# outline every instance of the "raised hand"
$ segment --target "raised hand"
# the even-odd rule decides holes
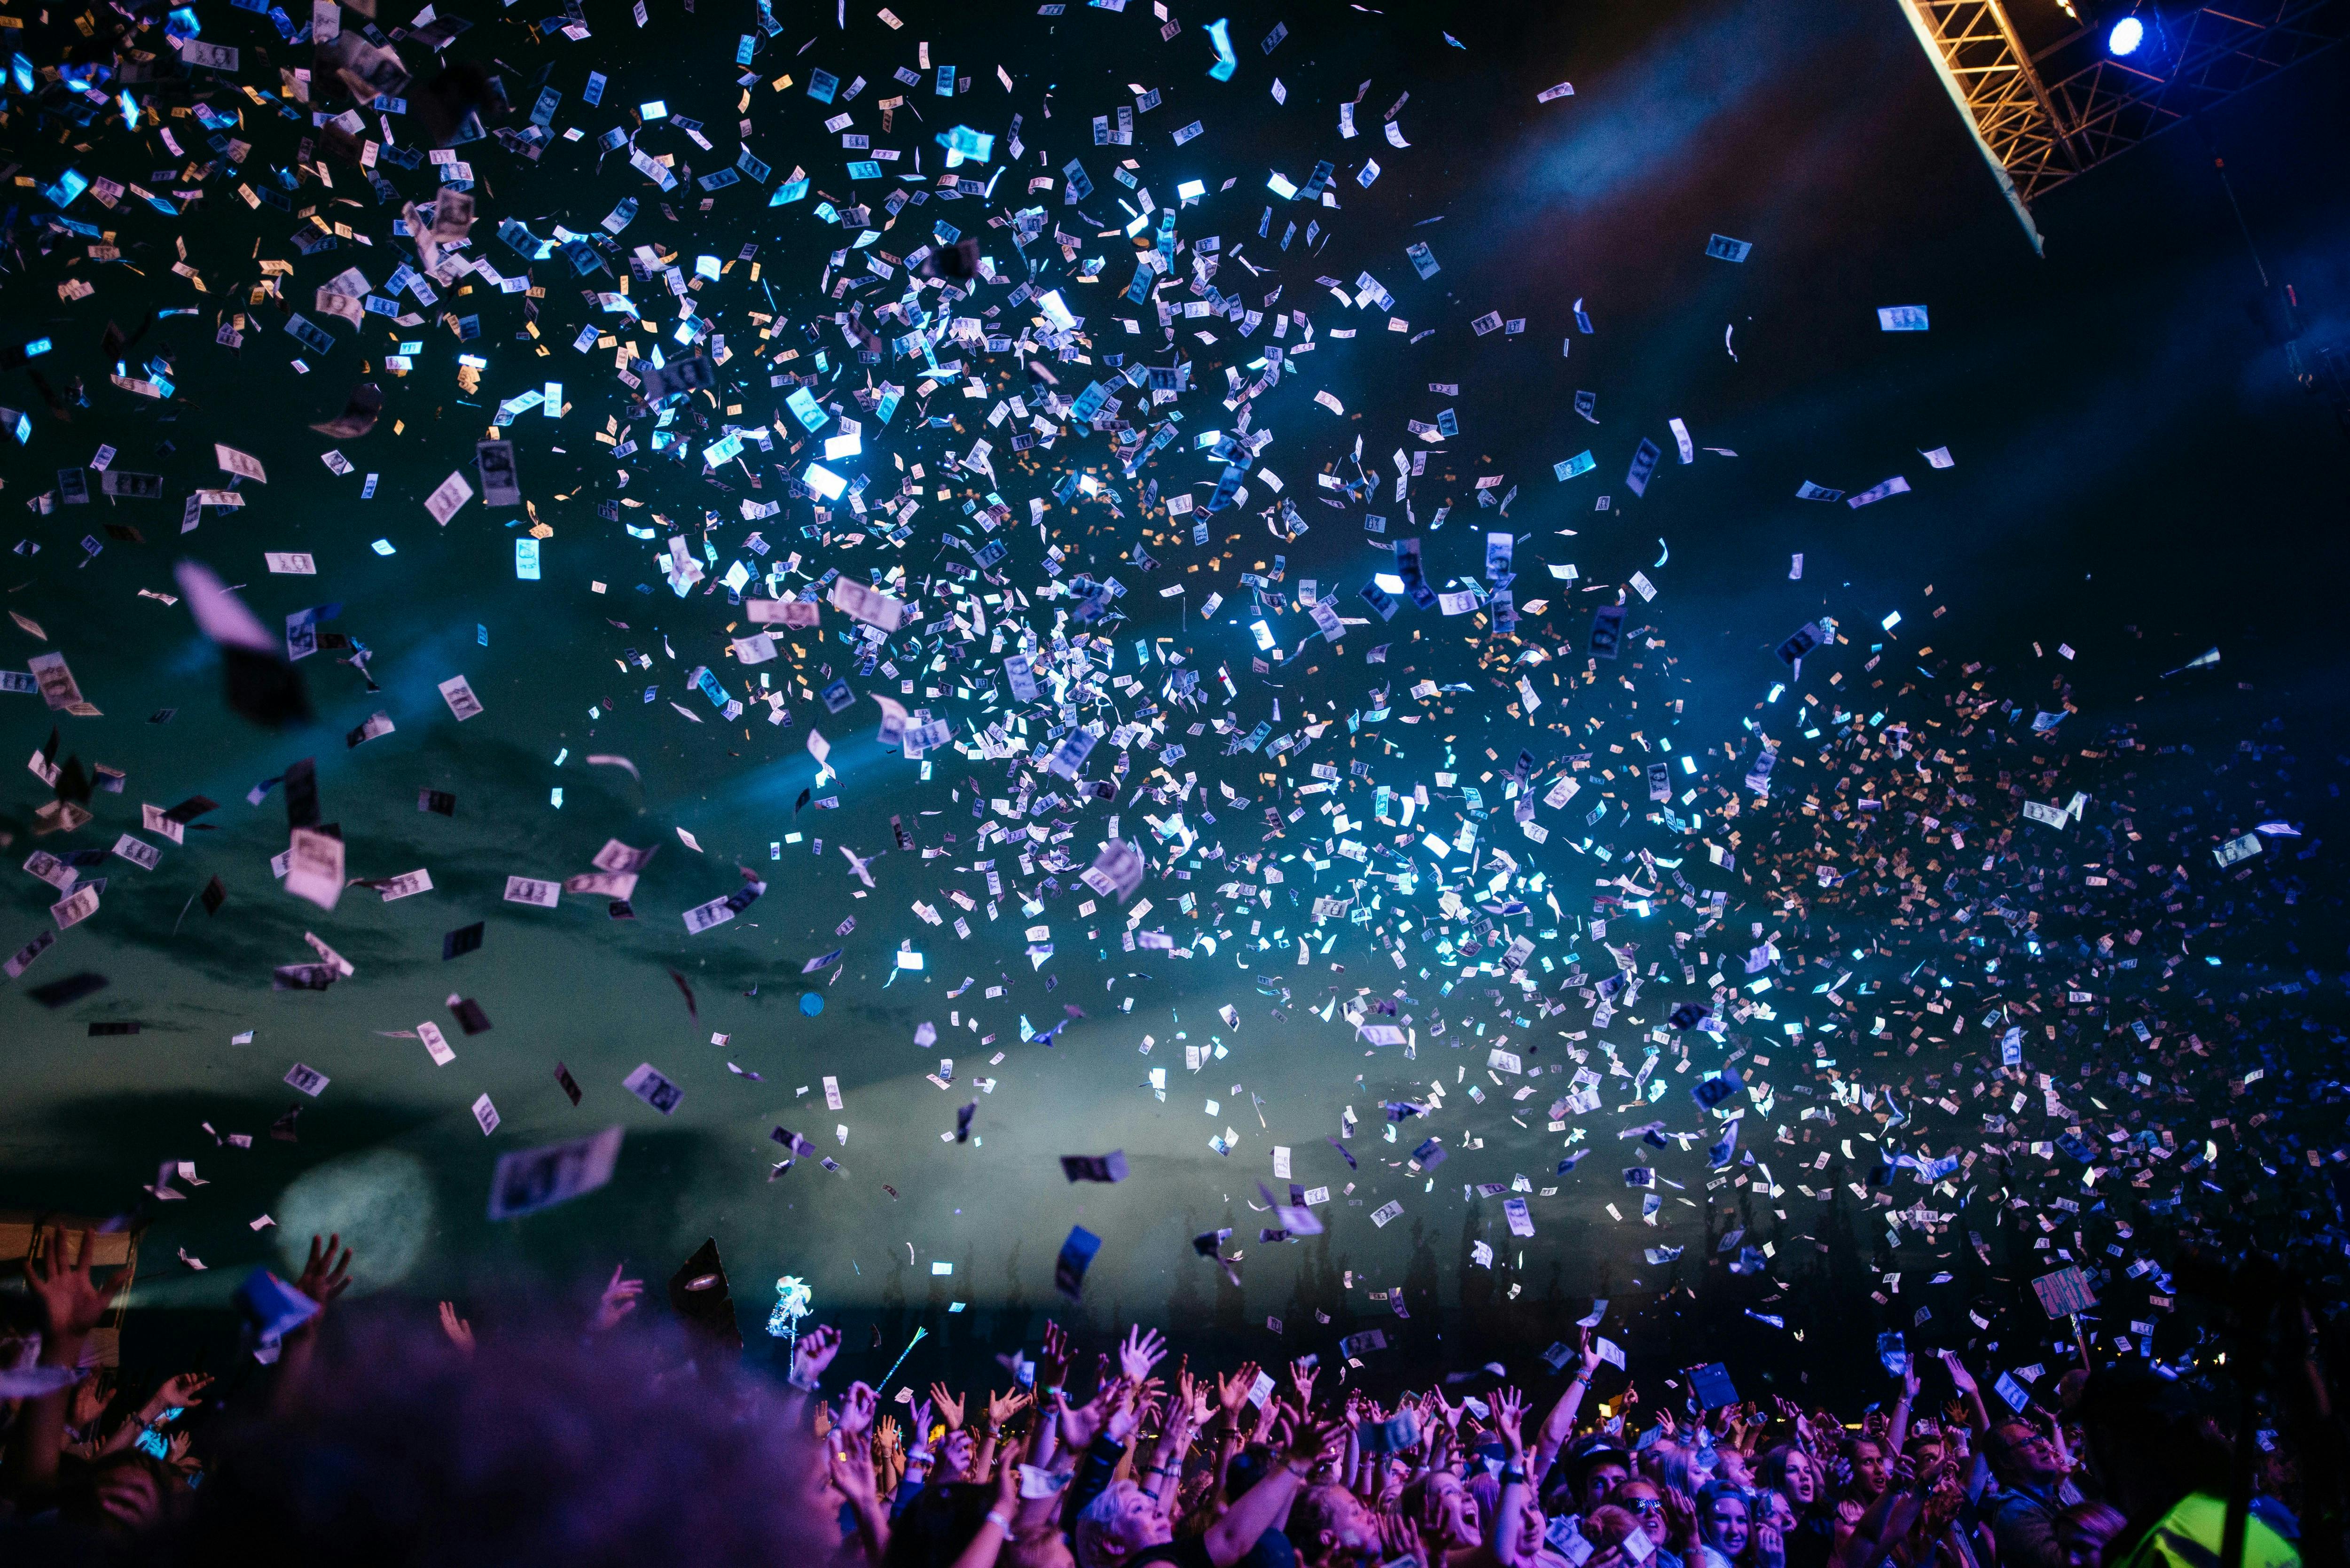
[[[1269,1394],[1260,1410],[1251,1441],[1257,1443],[1265,1442],[1283,1409],[1283,1401]]]
[[[1319,1421],[1300,1419],[1284,1447],[1284,1462],[1294,1465],[1316,1466],[1338,1451],[1347,1432],[1344,1423],[1334,1419]]]
[[[1295,1427],[1295,1415],[1285,1401],[1269,1401],[1267,1408],[1268,1419],[1261,1424],[1257,1440],[1276,1450],[1284,1449]]]
[[[213,1376],[206,1373],[184,1373],[168,1379],[161,1386],[151,1403],[160,1409],[189,1407],[203,1403],[202,1392],[214,1381]]]
[[[635,1309],[643,1290],[642,1280],[623,1280],[623,1265],[616,1264],[611,1279],[602,1293],[589,1325],[591,1332],[605,1332],[615,1326]]]
[[[1231,1378],[1219,1378],[1217,1391],[1218,1401],[1228,1421],[1236,1420],[1239,1408],[1244,1403],[1259,1375],[1259,1368],[1254,1362],[1247,1362]]]
[[[1522,1423],[1527,1406],[1526,1397],[1514,1388],[1505,1388],[1496,1392],[1492,1401],[1494,1430],[1503,1440],[1510,1454],[1514,1458],[1523,1456]],[[1523,1466],[1514,1464],[1510,1468],[1518,1469]]]
[[[1591,1380],[1603,1359],[1597,1348],[1597,1336],[1591,1329],[1579,1329],[1577,1345],[1582,1375],[1586,1384]]]
[[[990,1394],[987,1406],[987,1417],[991,1427],[999,1428],[1008,1419],[1029,1404],[1031,1396],[1015,1387],[1003,1396],[1000,1397]]]
[[[860,1438],[871,1429],[879,1409],[879,1397],[873,1388],[860,1381],[851,1385],[845,1397],[838,1426],[847,1436]]]
[[[1753,1532],[1752,1544],[1752,1568],[1784,1568],[1783,1539],[1778,1529],[1769,1524],[1757,1522]]]
[[[996,1487],[993,1512],[1008,1520],[1014,1516],[1020,1505],[1020,1464],[1010,1457],[997,1466]]]
[[[1038,1355],[1037,1386],[1041,1388],[1063,1387],[1074,1355],[1066,1335],[1057,1324],[1047,1322],[1043,1333],[1043,1346]]]
[[[966,1399],[953,1396],[941,1383],[934,1382],[930,1389],[931,1400],[943,1418],[950,1431],[962,1429]]]
[[[1301,1410],[1310,1407],[1314,1385],[1319,1374],[1319,1368],[1308,1366],[1303,1360],[1293,1360],[1289,1368],[1290,1380],[1298,1397],[1298,1406]]]
[[[794,1350],[792,1379],[801,1386],[812,1388],[837,1355],[841,1344],[840,1331],[834,1325],[820,1325],[799,1338]]]
[[[1195,1432],[1205,1424],[1214,1408],[1213,1397],[1206,1380],[1194,1378],[1187,1371],[1179,1376],[1177,1403],[1174,1408]]]
[[[1167,1352],[1164,1338],[1138,1325],[1131,1326],[1127,1341],[1119,1347],[1118,1357],[1120,1368],[1126,1378],[1139,1385],[1149,1377],[1153,1368]]]
[[[45,1345],[78,1344],[99,1322],[120,1283],[101,1290],[92,1280],[91,1268],[95,1249],[94,1232],[83,1231],[75,1262],[66,1262],[66,1238],[62,1230],[55,1230],[43,1259],[27,1259],[26,1267],[28,1287],[41,1317]]]
[[[894,1452],[899,1449],[901,1438],[900,1430],[894,1415],[883,1415],[879,1419],[876,1429],[877,1445],[882,1452]]]
[[[350,1283],[348,1274],[353,1254],[351,1249],[342,1248],[339,1259],[335,1256],[340,1241],[338,1232],[322,1241],[313,1235],[306,1265],[295,1287],[323,1308],[346,1291]]]
[[[870,1449],[862,1432],[853,1431],[843,1426],[837,1440],[826,1446],[830,1477],[847,1500],[862,1508],[874,1505],[876,1483]]]
[[[1962,1397],[1970,1397],[1978,1393],[1978,1384],[1955,1351],[1944,1350],[1939,1353],[1952,1379],[1954,1386]]]
[[[1698,1540],[1698,1525],[1694,1503],[1689,1495],[1673,1487],[1664,1485],[1659,1490],[1669,1539],[1667,1544],[1684,1556],[1692,1552]]]
[[[1092,1400],[1081,1406],[1071,1405],[1064,1392],[1056,1397],[1062,1444],[1073,1454],[1082,1454],[1100,1431],[1107,1409],[1110,1389],[1105,1386]]]
[[[1113,1442],[1123,1444],[1138,1425],[1142,1390],[1139,1385],[1131,1382],[1121,1382],[1116,1386],[1116,1392],[1103,1430]]]
[[[465,1355],[470,1357],[475,1350],[475,1338],[469,1323],[459,1316],[452,1302],[443,1300],[439,1304],[440,1322],[444,1335]]]

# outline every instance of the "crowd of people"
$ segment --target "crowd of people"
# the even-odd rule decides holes
[[[728,1334],[636,1313],[641,1283],[615,1274],[577,1331],[547,1328],[561,1310],[540,1303],[482,1335],[448,1303],[432,1318],[388,1298],[344,1308],[351,1251],[317,1238],[292,1290],[300,1326],[241,1349],[233,1376],[178,1375],[145,1392],[84,1375],[85,1351],[112,1292],[62,1233],[33,1259],[5,1386],[0,1562],[476,1563],[769,1562],[871,1568],[1126,1568],[1157,1563],[1200,1568],[2291,1568],[2307,1520],[2315,1563],[2342,1552],[2338,1426],[2315,1348],[2282,1368],[2274,1396],[2231,1405],[2210,1379],[2172,1376],[2143,1361],[2078,1369],[2044,1405],[1991,1402],[1956,1352],[1895,1362],[1881,1400],[1856,1415],[1776,1400],[1703,1407],[1693,1381],[1645,1399],[1589,1329],[1535,1387],[1482,1373],[1380,1400],[1345,1363],[1197,1369],[1141,1326],[1091,1356],[1051,1324],[1033,1361],[1014,1353],[1004,1387],[830,1387],[841,1332],[821,1325],[795,1340],[784,1382],[752,1375]],[[2278,1422],[2239,1446],[2229,1419]]]

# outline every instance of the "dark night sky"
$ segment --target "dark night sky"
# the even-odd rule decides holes
[[[177,432],[107,387],[95,340],[106,317],[189,300],[168,271],[170,227],[140,213],[144,280],[102,272],[100,296],[55,304],[55,256],[0,284],[9,333],[56,332],[54,375],[90,377],[97,406],[0,449],[11,500],[52,484],[50,472],[116,440],[178,487],[217,482],[203,457],[215,438],[261,455],[274,483],[243,516],[213,514],[192,540],[269,622],[307,601],[338,597],[389,696],[312,665],[322,727],[307,740],[260,736],[220,711],[210,649],[132,587],[163,585],[166,556],[121,547],[73,571],[78,518],[26,524],[45,554],[10,575],[109,718],[69,732],[85,758],[128,767],[131,799],[227,801],[216,840],[110,892],[71,961],[113,979],[101,998],[56,1014],[5,1001],[22,1077],[0,1115],[0,1185],[29,1203],[115,1206],[166,1156],[198,1158],[219,1184],[150,1233],[154,1306],[211,1306],[268,1251],[244,1225],[325,1159],[374,1224],[411,1230],[401,1269],[419,1290],[455,1292],[536,1268],[564,1277],[626,1257],[659,1278],[704,1234],[718,1233],[747,1320],[784,1271],[817,1280],[819,1305],[920,1298],[904,1237],[1013,1319],[1049,1300],[1049,1261],[1074,1204],[1045,1157],[1123,1140],[1138,1180],[1096,1199],[1115,1239],[1094,1277],[1097,1310],[1179,1316],[1199,1307],[1189,1234],[1246,1223],[1245,1185],[1199,1146],[1216,1128],[1137,1098],[1133,1037],[1228,1001],[1263,1005],[1229,963],[1142,987],[1131,1019],[1099,1018],[989,1106],[999,1147],[1043,1168],[973,1179],[935,1148],[950,1109],[905,1042],[937,994],[877,991],[889,948],[922,933],[936,958],[926,984],[1018,968],[1016,918],[981,959],[913,925],[912,873],[855,910],[850,968],[871,977],[808,1025],[790,1008],[801,960],[852,907],[835,862],[789,864],[765,906],[766,929],[685,940],[674,910],[723,892],[790,826],[885,844],[907,809],[879,764],[852,769],[837,817],[787,820],[808,778],[797,729],[725,753],[729,731],[685,733],[664,705],[588,733],[608,659],[718,622],[626,588],[649,573],[634,543],[590,521],[588,427],[622,406],[607,355],[571,355],[584,316],[549,287],[550,361],[524,360],[512,303],[490,302],[484,401],[562,374],[579,409],[559,427],[526,417],[527,490],[556,524],[548,583],[515,583],[505,531],[477,503],[444,535],[417,502],[467,453],[481,415],[450,407],[450,344],[437,327],[418,377],[387,384],[386,427],[350,451],[380,498],[324,474],[303,421],[327,417],[379,348],[348,345],[307,379],[266,327],[232,365],[203,317],[166,324],[192,412]],[[1435,416],[1429,382],[1459,382],[1458,486],[1414,487],[1422,522],[1448,491],[1463,505],[1429,548],[1432,577],[1475,571],[1470,472],[1523,484],[1511,521],[1595,583],[1619,581],[1668,548],[1665,613],[1687,703],[1683,750],[1741,739],[1782,637],[1833,612],[1858,641],[1898,609],[1907,642],[2002,670],[2002,692],[2047,702],[2069,680],[2085,728],[2134,721],[2222,748],[2284,715],[2303,735],[2338,729],[2348,439],[2247,317],[2257,282],[2212,166],[2219,147],[2270,274],[2297,287],[2309,343],[2350,340],[2350,55],[2337,50],[2048,197],[2035,258],[1891,0],[1841,6],[1255,7],[1233,17],[1239,78],[1210,83],[1208,16],[1165,47],[1140,5],[1045,21],[1022,8],[968,7],[892,32],[790,20],[760,66],[860,71],[890,90],[915,39],[980,79],[967,114],[996,131],[1015,109],[1032,147],[1072,144],[1128,83],[1159,88],[1143,180],[1163,196],[1181,177],[1240,183],[1183,219],[1263,260],[1266,172],[1302,180],[1317,157],[1342,161],[1335,239],[1284,260],[1284,300],[1354,342],[1323,338],[1308,384],[1336,392],[1366,462]],[[588,229],[620,193],[651,197],[594,139],[616,106],[660,97],[723,131],[732,121],[733,41],[749,10],[704,1],[639,35],[607,0],[590,43],[554,51],[567,125],[588,68],[614,76],[606,110],[536,170],[477,146],[484,241],[508,213]],[[440,909],[345,902],[332,940],[360,966],[326,997],[271,995],[319,918],[267,887],[276,801],[260,812],[244,788],[315,750],[328,798],[371,875],[432,866]],[[630,1151],[614,1190],[527,1234],[476,1219],[487,1170],[466,1110],[487,1087],[507,1112],[501,1139],[544,1141],[588,1129],[547,1078],[567,1059]],[[748,239],[795,322],[834,232],[722,197],[717,212],[671,229],[650,202],[626,239],[731,254]],[[562,876],[608,835],[667,840],[637,929],[570,907],[546,919],[498,904],[506,873]],[[1292,1117],[1290,1142],[1315,1146],[1365,1066],[1339,1046],[1270,1038],[1202,1076],[1245,1080]],[[840,1074],[855,1189],[761,1181],[772,1121],[833,1125],[787,1092]],[[283,226],[218,193],[183,229],[213,286],[242,286],[254,239],[284,254]],[[244,1166],[194,1123],[261,1132],[289,1096],[276,1079],[294,1057],[331,1072],[304,1143],[258,1148]],[[499,1023],[459,1044],[463,1092],[383,1038],[477,994]],[[1639,1254],[1579,1223],[1546,1227],[1541,1288],[1580,1293]],[[1344,450],[1331,419],[1288,388],[1269,460],[1308,485]],[[1291,575],[1353,583],[1371,570],[1353,520],[1305,504],[1313,535],[1287,551]],[[819,109],[754,88],[765,159],[829,164]],[[1421,345],[1347,314],[1312,282],[1368,269],[1419,329]],[[652,1127],[618,1078],[650,1058],[689,1083],[688,1114]],[[1106,975],[1067,941],[1071,984],[1048,998],[1035,976],[988,1015],[1041,1022]],[[1856,512],[1793,499],[1799,481],[1857,492],[1896,472],[1914,493]],[[1647,435],[1667,462],[1642,502],[1595,516]],[[168,937],[182,901],[217,867],[236,899],[216,922]],[[542,58],[484,5],[457,56]],[[660,505],[731,504],[664,465],[629,492]],[[647,785],[547,765],[556,749],[634,755]],[[492,945],[454,980],[432,939],[474,918]],[[373,248],[303,260],[291,295],[349,263],[391,265],[378,211]],[[1366,690],[1358,655],[1292,698],[1345,708]],[[327,570],[315,586],[263,576],[261,549],[305,549]],[[347,758],[333,737],[387,702],[401,727]],[[490,708],[451,724],[432,684],[459,669]],[[1267,1249],[1248,1315],[1283,1311],[1289,1263]],[[1350,1238],[1352,1267],[1393,1272],[1401,1232]],[[30,933],[49,890],[11,877],[0,911]],[[719,1071],[712,1029],[733,1031],[764,1097]],[[30,698],[7,698],[8,740],[22,753],[49,726]],[[407,807],[418,787],[454,789],[462,815],[420,824]],[[1667,419],[1735,458],[1672,463]],[[143,176],[118,127],[82,167]],[[270,36],[220,5],[205,35],[249,48]],[[1367,135],[1342,142],[1337,105],[1367,78]],[[1876,307],[1925,304],[1932,330],[1879,332]],[[135,1043],[83,1038],[93,1018],[162,1023]],[[702,1014],[687,1021],[662,971],[695,965]],[[54,177],[53,149],[0,133],[6,157]],[[1438,1210],[1409,1265],[1450,1254],[1450,1212]],[[2154,678],[2215,643],[2225,661],[2185,683]],[[1742,265],[1708,260],[1710,234],[1753,242]],[[1598,472],[1555,483],[1551,464],[1591,446]],[[1488,309],[1529,326],[1522,337],[1472,337]],[[1395,151],[1378,137],[1378,112],[1408,88]],[[1422,284],[1402,254],[1426,240],[1444,270]],[[6,798],[19,825],[42,797],[19,775]],[[266,121],[259,155],[283,161],[293,130]],[[214,1272],[192,1279],[164,1262],[183,1245]],[[1180,152],[1167,131],[1201,117],[1207,135]],[[689,825],[712,849],[696,863],[670,833]],[[1226,628],[1211,659],[1244,658],[1244,633]],[[1367,150],[1386,171],[1367,192],[1351,171]],[[1559,358],[1577,297],[1595,319]],[[1269,59],[1254,41],[1285,19],[1291,37]]]

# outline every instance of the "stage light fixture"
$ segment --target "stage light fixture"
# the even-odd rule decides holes
[[[2140,47],[2145,39],[2146,28],[2138,17],[2134,15],[2124,17],[2115,24],[2108,36],[2108,47],[2111,54],[2117,57],[2128,57]]]

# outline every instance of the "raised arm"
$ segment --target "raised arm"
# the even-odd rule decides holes
[[[1173,1513],[1183,1466],[1194,1433],[1208,1416],[1211,1406],[1210,1393],[1186,1372],[1180,1374],[1144,1480],[1143,1490],[1155,1497],[1164,1510]]]
[[[1251,1551],[1258,1540],[1285,1516],[1301,1486],[1336,1445],[1342,1430],[1336,1422],[1301,1422],[1277,1465],[1222,1513],[1203,1535],[1204,1549],[1216,1568],[1230,1568]]]
[[[879,1501],[869,1436],[876,1397],[870,1388],[859,1382],[852,1386],[844,1404],[842,1423],[833,1433],[827,1449],[833,1481],[850,1503],[868,1561],[878,1568],[887,1552],[890,1535],[889,1522]]]
[[[980,1528],[950,1568],[989,1568],[996,1562],[1002,1547],[1012,1537],[1014,1513],[1020,1500],[1017,1464],[1006,1462],[998,1480],[994,1500]]]
[[[1939,1353],[1968,1409],[1970,1428],[1978,1440],[1989,1430],[1991,1423],[1978,1384],[1955,1351],[1945,1350]]]
[[[1591,1331],[1585,1329],[1578,1332],[1579,1366],[1552,1407],[1537,1435],[1534,1450],[1526,1468],[1532,1485],[1539,1488],[1574,1429],[1583,1399],[1600,1360]]]
[[[43,1334],[36,1367],[78,1369],[88,1334],[95,1328],[120,1284],[100,1287],[90,1277],[96,1238],[87,1230],[81,1235],[75,1262],[68,1262],[65,1232],[53,1230],[45,1257],[26,1260],[25,1270]],[[67,1413],[74,1390],[73,1381],[64,1381],[56,1389],[26,1401],[0,1467],[0,1486],[28,1514],[38,1509],[55,1486]]]
[[[1912,1354],[1905,1362],[1900,1392],[1894,1405],[1887,1431],[1888,1459],[1898,1457],[1903,1451],[1909,1424],[1913,1402],[1920,1386],[1920,1376],[1916,1358]]]
[[[991,1475],[998,1453],[1003,1424],[1028,1403],[1028,1396],[1015,1388],[1003,1397],[989,1396],[987,1402],[983,1437],[974,1460],[973,1481],[983,1481]]]
[[[284,1338],[278,1363],[278,1379],[274,1397],[282,1403],[292,1400],[307,1378],[327,1308],[348,1288],[353,1250],[340,1245],[338,1233],[331,1233],[323,1241],[314,1233],[304,1270],[295,1282],[295,1288],[317,1304],[318,1312]]]
[[[210,1374],[186,1372],[166,1380],[135,1414],[120,1424],[99,1446],[99,1453],[109,1453],[129,1447],[140,1435],[161,1420],[167,1411],[202,1404],[202,1392],[215,1380]]]
[[[809,1405],[818,1390],[822,1376],[837,1353],[841,1341],[839,1329],[830,1325],[821,1325],[800,1337],[795,1345],[787,1389],[781,1406],[785,1430],[795,1435],[809,1430],[810,1421]]]
[[[1218,1401],[1222,1423],[1218,1438],[1213,1486],[1211,1496],[1211,1505],[1220,1511],[1225,1505],[1230,1464],[1242,1447],[1243,1437],[1239,1414],[1258,1375],[1258,1366],[1253,1362],[1244,1364],[1232,1377],[1218,1380]]]
[[[1501,1492],[1486,1536],[1486,1546],[1503,1568],[1514,1568],[1532,1560],[1520,1554],[1520,1519],[1531,1482],[1521,1430],[1527,1400],[1514,1387],[1498,1390],[1492,1398],[1493,1428],[1504,1445],[1505,1454]]]
[[[1039,1405],[1032,1416],[1025,1453],[1008,1456],[1005,1469],[1017,1477],[1019,1503],[1014,1517],[1014,1534],[1041,1527],[1051,1520],[1057,1507],[1056,1499],[1067,1478],[1052,1478],[1048,1470],[1056,1440],[1055,1417]],[[1024,1464],[1029,1473],[1021,1474]]]

